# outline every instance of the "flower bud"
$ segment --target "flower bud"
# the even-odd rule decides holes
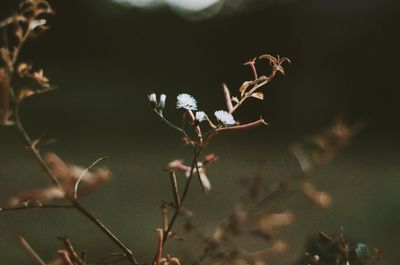
[[[153,93],[149,95],[148,98],[151,105],[152,109],[156,109],[157,105],[157,102],[156,95],[157,94]]]
[[[163,110],[165,107],[166,100],[166,96],[165,94],[161,94],[160,96],[160,100],[158,105],[159,109]]]

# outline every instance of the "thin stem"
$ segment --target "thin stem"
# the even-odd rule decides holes
[[[80,256],[76,251],[74,246],[73,245],[71,240],[67,237],[59,237],[59,238],[63,243],[65,247],[68,252],[68,253],[72,260],[73,259],[76,264],[77,262],[77,265],[84,265],[84,262]]]
[[[10,208],[0,208],[0,212],[15,211],[27,210],[32,209],[63,209],[74,208],[74,206],[72,205],[35,205],[31,206],[14,207]]]
[[[24,128],[20,119],[19,110],[19,104],[16,104],[14,109],[15,119],[15,126],[17,130],[22,138],[23,142],[25,143],[40,165],[44,170],[50,178],[51,180],[60,190],[65,192],[63,187],[51,170],[39,152],[35,147],[32,140],[31,139]]]
[[[76,200],[72,200],[72,202],[76,209],[82,214],[95,224],[103,233],[127,255],[127,259],[133,264],[138,264],[138,262],[134,256],[132,251],[115,236],[102,222],[93,215]]]
[[[202,192],[204,193],[208,192],[207,191],[204,185],[203,186],[203,182],[202,182],[199,168],[199,164],[197,156],[193,156],[195,157],[195,165],[196,171],[198,178],[198,179],[200,183],[201,189],[202,187]]]
[[[194,157],[192,162],[191,169],[190,173],[185,185],[184,189],[180,198],[180,207],[175,209],[174,215],[172,217],[168,225],[168,227],[166,231],[164,231],[163,242],[163,248],[168,240],[168,236],[177,218],[187,196],[194,174],[194,168],[195,170],[197,160],[201,150],[199,147],[200,140],[198,140],[194,148],[193,147],[194,153]]]
[[[24,17],[20,16],[13,16],[11,17],[10,17],[0,22],[0,28],[4,27],[15,22],[19,20],[21,20],[25,19]]]
[[[126,258],[133,264],[138,264],[138,263],[131,250],[120,241],[102,222],[93,215],[83,206],[74,198],[67,195],[65,197],[77,210],[94,224],[112,241],[126,254]],[[49,177],[56,186],[66,194],[65,190],[45,161],[39,152],[34,146],[29,136],[25,130],[21,122],[19,114],[19,104],[16,104],[14,112],[15,116],[15,126],[17,130],[21,135],[24,142],[29,148],[29,150],[34,156],[43,169],[45,170]]]
[[[184,129],[180,128],[172,123],[163,116],[163,114],[158,111],[156,110],[158,109],[154,109],[155,113],[160,117],[162,121],[164,121],[167,125],[175,130],[176,130],[181,133],[192,147],[194,147],[194,145]]]
[[[104,156],[106,157],[102,157],[93,162],[89,167],[85,169],[76,182],[74,186],[74,199],[77,199],[78,197],[78,188],[81,181],[84,177],[89,171],[90,170],[96,165],[102,161],[109,158],[108,156]]]
[[[19,236],[19,241],[23,249],[32,259],[36,264],[41,265],[47,265],[41,258],[33,249],[25,239],[21,236],[20,238]]]
[[[30,35],[30,34],[32,31],[31,22],[29,22],[27,28],[27,29],[24,35],[22,36],[21,41],[20,41],[15,49],[11,59],[11,65],[14,66],[17,61],[18,57],[18,56],[23,45]]]
[[[271,81],[276,74],[276,71],[273,71],[270,76],[267,77],[267,79],[260,83],[254,86],[250,91],[245,93],[245,94],[240,100],[232,109],[230,112],[231,114],[235,112],[242,104],[247,98],[251,97],[252,92],[253,93],[259,88],[265,85]]]
[[[223,127],[217,130],[217,132],[231,131],[235,131],[239,130],[248,129],[263,125],[268,125],[265,121],[264,119],[260,118],[260,119],[254,122],[249,123],[241,125],[239,125],[228,127]]]

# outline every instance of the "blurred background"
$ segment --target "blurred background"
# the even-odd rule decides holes
[[[239,121],[252,121],[261,115],[269,122],[270,126],[240,133],[227,134],[213,143],[207,151],[218,154],[219,160],[207,170],[214,189],[204,197],[194,184],[187,206],[196,213],[198,223],[207,234],[232,210],[240,190],[238,179],[260,173],[266,182],[296,175],[301,170],[287,148],[330,125],[337,114],[351,120],[363,120],[368,127],[331,161],[318,169],[311,180],[333,196],[333,205],[327,209],[321,209],[311,204],[300,191],[292,190],[278,208],[292,210],[296,215],[295,223],[278,234],[289,243],[289,251],[277,264],[291,264],[301,253],[306,237],[318,229],[334,233],[342,226],[349,236],[380,248],[385,252],[382,264],[396,264],[400,258],[398,238],[400,234],[400,215],[399,88],[400,6],[397,1],[381,0],[326,1],[318,0],[225,0],[177,0],[153,1],[70,0],[50,2],[57,13],[49,20],[50,30],[24,47],[21,58],[43,69],[58,90],[27,102],[22,109],[22,118],[30,134],[35,137],[57,138],[57,142],[45,148],[55,152],[66,161],[86,166],[105,154],[112,158],[102,163],[113,171],[114,178],[97,192],[81,200],[134,250],[140,260],[150,260],[155,250],[155,228],[160,226],[160,199],[170,197],[169,181],[162,169],[173,159],[191,160],[191,150],[182,144],[178,135],[159,121],[149,108],[147,96],[150,92],[167,93],[166,115],[172,120],[179,121],[179,114],[174,108],[176,94],[184,92],[195,96],[201,109],[209,113],[224,106],[222,87],[224,81],[235,94],[242,81],[251,79],[251,72],[242,64],[247,60],[265,53],[289,57],[293,62],[286,66],[286,76],[280,76],[264,89],[265,101],[250,101],[236,116]],[[29,260],[20,249],[15,238],[22,234],[43,257],[51,257],[61,245],[56,236],[68,235],[94,259],[113,249],[113,245],[89,223],[76,213],[59,210],[32,210],[0,214],[0,264],[29,264]],[[47,185],[48,181],[33,159],[24,149],[12,128],[1,128],[0,133],[0,205],[5,206],[13,194]],[[169,246],[172,254],[184,257],[184,263],[194,259],[199,248],[195,243],[172,242]],[[0,12],[9,9],[12,1],[1,1]]]

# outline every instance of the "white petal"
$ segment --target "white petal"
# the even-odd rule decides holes
[[[207,118],[207,114],[206,116],[205,112],[201,111],[197,111],[195,117],[198,122],[199,122],[205,121]]]
[[[160,109],[164,109],[165,107],[166,100],[166,96],[165,94],[161,94],[160,97],[159,107]]]
[[[236,124],[236,122],[234,118],[231,114],[226,111],[222,110],[218,110],[220,111],[215,111],[215,116],[219,122],[220,122],[225,125],[232,125]]]
[[[191,95],[187,94],[184,93],[177,96],[177,106],[176,104],[177,109],[184,108],[182,109],[193,110],[197,110],[197,101]]]

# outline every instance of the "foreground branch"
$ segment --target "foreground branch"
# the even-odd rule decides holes
[[[97,218],[87,210],[84,206],[79,203],[77,199],[68,195],[63,187],[51,170],[40,153],[35,147],[33,142],[25,130],[20,119],[19,110],[19,104],[16,104],[14,111],[15,119],[15,127],[20,135],[23,141],[28,147],[28,149],[36,159],[39,164],[46,172],[48,176],[57,187],[65,193],[65,197],[72,205],[76,209],[84,216],[88,219],[94,224],[116,245],[125,253],[127,259],[133,264],[137,265],[139,263],[134,256],[132,251],[124,244]]]

